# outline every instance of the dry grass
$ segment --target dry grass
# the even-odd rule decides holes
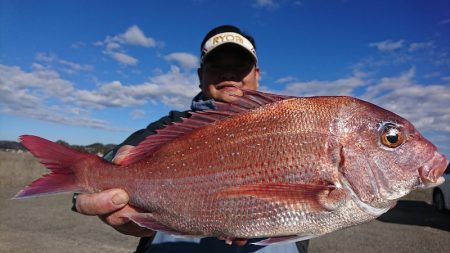
[[[92,252],[105,253],[118,253],[133,252],[138,242],[138,238],[120,234],[110,227],[102,223],[97,217],[85,216],[70,211],[71,203],[71,194],[64,194],[20,200],[10,200],[19,190],[48,171],[29,153],[0,152],[0,252],[16,252],[23,253],[42,252],[55,253],[59,252],[76,253],[88,253]]]
[[[40,164],[31,154],[27,153],[20,153],[0,151],[0,188],[23,187],[39,177],[43,174],[47,173],[47,169]]]

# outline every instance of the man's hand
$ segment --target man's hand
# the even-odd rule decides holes
[[[128,205],[129,197],[125,191],[121,189],[110,189],[99,193],[87,194],[82,194],[78,195],[75,205],[77,212],[87,215],[97,215],[104,222],[123,234],[131,235],[141,237],[152,237],[156,232],[139,226],[124,216],[127,214],[138,213],[140,210],[132,206]],[[134,146],[126,145],[119,149],[113,161],[114,163],[118,164],[133,150]]]
[[[243,246],[247,244],[248,240],[246,239],[234,238],[236,239],[231,239],[224,237],[218,237],[219,240],[224,240],[225,243],[229,245],[235,244],[235,245],[239,246]]]
[[[141,237],[148,237],[152,236],[156,233],[153,231],[139,226],[125,217],[125,214],[138,213],[138,209],[127,204],[129,199],[127,193],[121,189],[111,189],[99,193],[87,194],[82,194],[78,195],[76,203],[76,209],[79,213],[87,215],[97,215],[104,222],[123,234],[131,235]]]

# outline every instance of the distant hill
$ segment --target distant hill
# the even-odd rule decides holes
[[[11,141],[0,141],[0,150],[25,150],[25,149],[19,142]]]
[[[116,144],[109,144],[95,143],[88,145],[84,146],[80,145],[71,145],[65,141],[59,140],[58,139],[57,143],[64,145],[83,152],[92,153],[102,155],[104,154],[116,146]],[[0,141],[0,150],[5,151],[19,151],[19,150],[23,151],[27,150],[18,142],[12,141]]]

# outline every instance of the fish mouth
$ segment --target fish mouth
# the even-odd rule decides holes
[[[434,156],[422,166],[418,170],[421,183],[420,188],[430,188],[442,184],[445,180],[442,176],[449,162],[445,156],[436,152],[435,152]]]

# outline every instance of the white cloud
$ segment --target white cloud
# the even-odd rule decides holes
[[[110,47],[111,49],[120,47],[120,45],[130,45],[146,47],[155,47],[156,43],[155,39],[146,36],[142,30],[136,25],[132,25],[134,26],[129,27],[125,32],[117,35],[112,36],[108,36],[102,41],[98,41],[93,44],[99,46],[103,46]]]
[[[272,0],[255,0],[252,6],[255,8],[260,8],[275,9],[279,7],[279,4]]]
[[[368,88],[366,93],[362,95],[363,99],[367,100],[394,112],[404,117],[413,123],[418,129],[430,131],[436,130],[450,132],[450,89],[444,84],[423,85],[415,83],[414,78],[416,69],[412,68],[396,77],[385,77],[380,79]]]
[[[142,88],[146,85],[135,85],[125,86],[119,81],[114,81],[102,85],[95,90],[80,90],[76,91],[72,100],[73,103],[79,104],[85,107],[99,109],[107,107],[126,107],[132,105],[138,105],[143,104],[146,102],[143,96],[139,96],[143,90]]]
[[[56,55],[52,54],[48,54],[40,52],[36,54],[35,59],[39,61],[48,62],[53,62],[57,59]]]
[[[380,51],[392,51],[403,47],[404,40],[394,41],[390,40],[386,40],[384,41],[377,42],[371,43],[370,42],[369,47],[374,47],[378,49]]]
[[[104,46],[104,50],[103,53],[109,56],[120,63],[126,65],[136,65],[139,61],[134,57],[127,54],[124,49],[124,45],[129,45],[146,47],[147,48],[156,46],[156,42],[155,39],[146,36],[142,30],[136,25],[132,25],[134,26],[129,27],[125,32],[114,36],[108,36],[102,41],[98,41],[93,44],[99,46]]]
[[[302,96],[330,95],[352,95],[353,90],[364,85],[365,83],[363,79],[364,74],[360,73],[354,73],[353,76],[329,81],[315,80],[303,82],[295,82],[287,84],[282,92],[282,93],[291,95]]]
[[[64,124],[84,126],[119,131],[124,129],[111,128],[109,123],[89,116],[96,110],[118,107],[122,108],[137,107],[130,114],[131,118],[143,117],[146,112],[138,107],[149,103],[161,103],[175,109],[187,109],[193,96],[199,91],[197,75],[192,71],[181,71],[179,67],[173,66],[168,72],[156,72],[144,82],[132,84],[115,81],[104,83],[100,83],[93,89],[78,89],[72,82],[63,79],[57,71],[40,64],[33,64],[31,70],[27,71],[17,67],[13,67],[0,64],[0,113],[11,114]],[[277,81],[286,85],[284,90],[276,92],[292,95],[304,96],[325,95],[348,95],[357,96],[394,112],[408,119],[421,131],[438,131],[444,136],[450,134],[450,92],[448,78],[439,83],[425,85],[415,81],[416,69],[413,67],[397,75],[378,77],[368,73],[356,72],[347,77],[338,78],[334,80],[316,80],[297,82],[294,76],[287,76]],[[42,54],[38,57],[42,63],[50,62],[70,66],[61,62],[59,58],[50,54]],[[168,60],[174,61],[182,65],[183,57],[173,54],[166,56]]]
[[[107,52],[110,52],[116,49],[119,49],[120,48],[120,44],[119,44],[115,42],[109,42],[105,44],[107,45],[106,46],[105,48]]]
[[[74,43],[70,46],[73,48],[78,49],[86,46],[86,43],[79,41]]]
[[[116,37],[118,42],[119,41],[123,44],[127,44],[140,46],[147,47],[155,47],[156,43],[154,39],[150,37],[147,37],[144,33],[137,25],[132,25],[134,26],[129,27],[126,32],[121,34]]]
[[[413,67],[408,70],[396,76],[375,77],[362,73],[356,73],[351,77],[328,81],[318,80],[303,82],[295,82],[286,84],[284,89],[276,92],[290,95],[299,96],[348,95],[360,98],[375,104],[402,116],[414,124],[421,132],[426,131],[438,131],[450,133],[450,91],[448,83],[438,84],[420,84],[415,82],[416,69]]]
[[[297,80],[297,78],[293,76],[285,76],[287,77],[282,77],[276,80],[275,83],[285,83],[292,82]]]
[[[73,105],[68,105],[64,103],[65,98],[71,96],[75,90],[74,85],[69,81],[62,79],[56,71],[47,69],[43,66],[38,64],[34,64],[32,70],[27,72],[18,67],[13,67],[0,64],[0,113],[14,115],[70,125],[76,125],[107,129],[117,131],[121,131],[124,129],[113,128],[109,127],[104,121],[96,119],[90,118],[86,115],[86,111]],[[49,100],[59,101],[58,105],[51,104]]]
[[[93,90],[79,90],[72,82],[62,79],[57,72],[39,64],[33,64],[31,71],[25,71],[18,67],[13,67],[0,64],[0,113],[9,114],[64,124],[75,125],[105,129],[115,131],[123,131],[124,129],[110,127],[108,123],[103,120],[96,119],[89,116],[94,110],[100,110],[106,108],[122,107],[123,108],[137,105],[141,105],[151,102],[164,104],[173,109],[188,109],[193,96],[199,92],[197,76],[193,73],[180,71],[178,67],[172,66],[168,72],[157,74],[149,78],[149,81],[139,84],[124,84],[118,81],[100,84]],[[135,109],[130,116],[135,118],[146,115],[141,109]]]
[[[144,117],[146,114],[147,113],[143,110],[139,110],[137,109],[132,111],[131,111],[130,115],[132,119],[137,119],[144,118]]]
[[[440,76],[442,74],[438,71],[434,71],[430,73],[424,75],[424,78],[428,78],[427,79],[431,78],[435,78]]]
[[[150,81],[141,84],[127,85],[122,84],[120,81],[116,81],[100,85],[96,90],[78,90],[75,94],[73,102],[88,107],[98,109],[108,107],[126,107],[136,105],[142,105],[150,101],[157,102],[161,102],[172,108],[184,109],[188,108],[191,100],[199,91],[197,78],[194,74],[184,73],[180,72],[179,68],[173,66],[169,72],[157,75],[151,78]]]
[[[118,52],[105,52],[109,55],[114,59],[119,62],[126,65],[136,65],[138,62],[139,61],[135,58],[124,53]]]
[[[91,65],[84,64],[80,64],[62,59],[60,59],[57,55],[49,53],[39,52],[38,52],[35,57],[36,61],[44,62],[48,64],[51,64],[58,68],[61,67],[68,73],[72,73],[80,71],[91,71],[95,68]]]
[[[364,97],[369,98],[375,97],[377,94],[381,94],[387,91],[398,89],[402,89],[403,87],[408,86],[412,83],[412,80],[415,75],[415,68],[411,68],[406,72],[402,73],[400,76],[392,77],[383,77],[379,79],[378,83],[367,88],[367,90],[364,95]]]
[[[0,86],[4,91],[9,90],[13,97],[15,92],[25,92],[30,96],[34,93],[38,93],[39,97],[58,96],[66,96],[75,89],[74,88],[73,84],[69,81],[61,79],[59,74],[56,71],[47,69],[43,66],[39,64],[32,64],[32,72],[24,72],[18,67],[12,67],[0,64]],[[5,96],[5,93],[1,94]]]
[[[171,107],[179,109],[184,109],[188,108],[190,104],[192,99],[200,90],[198,86],[199,82],[196,73],[189,73],[181,72],[179,68],[172,65],[170,71],[153,76],[150,80],[151,82],[156,84],[159,86],[160,92],[158,96],[161,101],[165,104]]]
[[[412,52],[418,50],[422,49],[431,48],[434,46],[433,42],[414,42],[416,43],[411,43],[408,50]]]
[[[445,19],[447,20],[443,20],[438,23],[442,25],[445,24],[449,24],[450,23],[450,19]]]
[[[177,63],[182,67],[185,69],[189,69],[198,68],[198,60],[197,56],[187,53],[179,52],[175,52],[177,53],[172,53],[168,55],[167,55],[163,58],[168,61],[173,61]]]

